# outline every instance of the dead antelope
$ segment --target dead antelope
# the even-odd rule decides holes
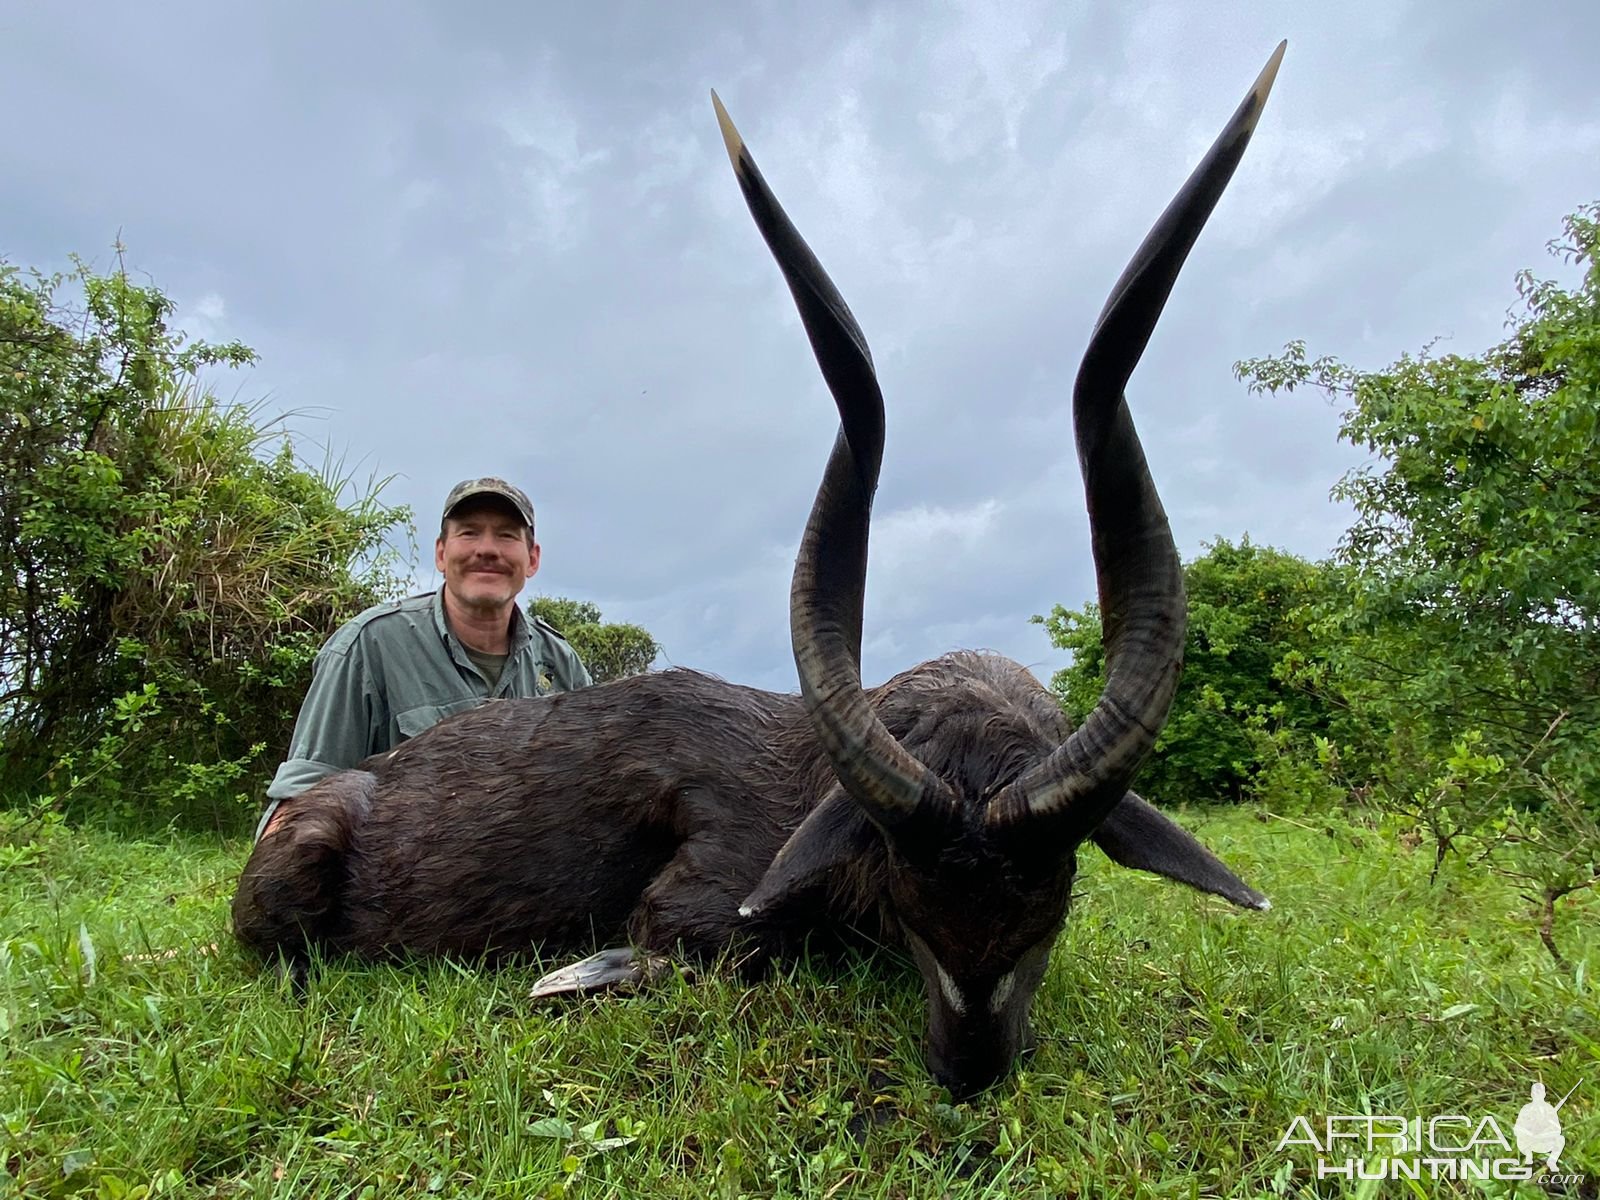
[[[586,985],[636,976],[646,954],[781,956],[817,930],[844,926],[904,942],[924,979],[929,1017],[928,1058],[933,1074],[959,1096],[996,1081],[1029,1040],[1028,1013],[1068,907],[1078,844],[1090,838],[1114,859],[1260,909],[1268,903],[1185,832],[1127,789],[1166,717],[1179,677],[1186,616],[1180,561],[1122,394],[1188,252],[1245,149],[1284,51],[1281,44],[1224,131],[1135,254],[1097,322],[1076,381],[1073,409],[1104,623],[1108,681],[1097,707],[1075,732],[1030,672],[999,656],[955,652],[864,690],[858,672],[870,510],[883,450],[884,408],[866,343],[849,310],[774,198],[719,101],[716,107],[741,191],[790,287],[842,421],[797,557],[789,611],[802,696],[769,694],[680,669],[535,700],[489,702],[286,802],[277,826],[255,847],[232,904],[236,935],[263,955],[303,960],[310,950],[498,956],[627,942],[578,973]]]

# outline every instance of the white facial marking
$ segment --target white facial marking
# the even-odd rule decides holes
[[[946,1001],[955,1012],[963,1014],[966,1010],[966,1001],[957,985],[942,965],[935,961],[936,968],[941,990]]]
[[[1002,1012],[1014,991],[1015,983],[1015,972],[1008,972],[997,983],[991,995],[988,1007],[991,1014],[998,1016]]]

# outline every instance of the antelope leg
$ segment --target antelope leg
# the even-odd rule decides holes
[[[665,956],[644,954],[629,946],[605,950],[545,975],[535,982],[529,994],[530,1000],[570,995],[579,995],[610,989],[629,988],[658,980],[673,970],[672,961]]]

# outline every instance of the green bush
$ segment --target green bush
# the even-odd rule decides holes
[[[178,818],[236,824],[254,802],[239,787],[283,748],[320,643],[341,621],[395,590],[385,538],[408,519],[405,511],[379,503],[380,481],[358,490],[330,469],[310,471],[298,463],[288,439],[255,409],[218,402],[198,373],[254,360],[246,346],[191,342],[168,325],[173,304],[154,287],[137,285],[120,269],[101,275],[79,262],[70,273],[47,276],[0,263],[0,606],[0,786],[6,795],[47,796],[69,811],[123,820]]]
[[[1335,687],[1327,675],[1325,651],[1312,626],[1317,605],[1334,591],[1335,581],[1328,569],[1279,550],[1255,545],[1246,537],[1236,544],[1220,537],[1184,568],[1189,608],[1184,673],[1169,719],[1137,781],[1137,787],[1166,802],[1233,802],[1255,797],[1294,807],[1313,806],[1342,795],[1334,768],[1336,728],[1342,716]],[[1104,654],[1099,607],[1091,602],[1078,611],[1056,606],[1050,615],[1034,619],[1045,627],[1055,647],[1072,651],[1073,662],[1054,676],[1051,684],[1069,715],[1080,722],[1095,705],[1104,686]]]
[[[582,660],[596,684],[647,671],[660,649],[653,638],[642,626],[624,623],[605,623],[598,607],[592,603],[559,597],[537,596],[528,602],[529,609],[562,632]]]
[[[1340,437],[1373,453],[1376,463],[1347,473],[1334,493],[1358,514],[1336,555],[1350,583],[1349,601],[1326,611],[1322,636],[1336,649],[1353,710],[1383,742],[1374,773],[1374,793],[1385,805],[1418,818],[1434,836],[1440,857],[1454,848],[1468,851],[1532,883],[1545,904],[1547,945],[1554,899],[1596,883],[1600,852],[1600,541],[1600,205],[1570,215],[1552,252],[1582,269],[1572,290],[1522,272],[1508,338],[1477,357],[1409,355],[1378,371],[1361,371],[1328,357],[1309,362],[1299,342],[1281,356],[1238,364],[1238,372],[1257,391],[1313,386],[1347,404]]]

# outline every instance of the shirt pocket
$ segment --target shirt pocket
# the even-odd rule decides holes
[[[402,739],[408,739],[419,734],[445,718],[476,707],[483,703],[482,698],[475,697],[442,705],[426,705],[414,707],[400,712],[395,716],[396,726]]]

